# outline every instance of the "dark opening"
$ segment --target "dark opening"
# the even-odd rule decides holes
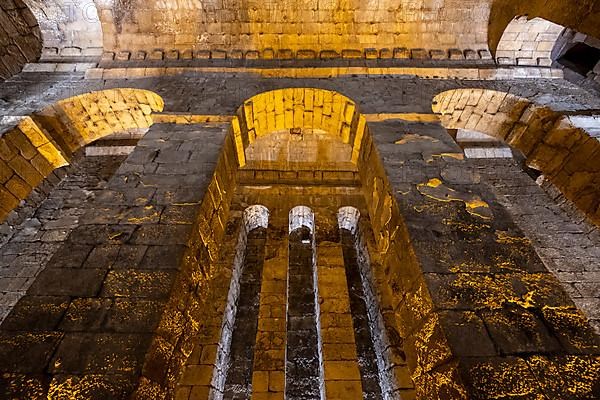
[[[248,234],[245,256],[240,284],[240,292],[237,306],[238,310],[236,316],[232,337],[229,364],[225,386],[224,399],[231,400],[250,400],[252,392],[252,380],[255,340],[257,332],[260,301],[260,293],[265,252],[266,228],[257,228]]]
[[[363,391],[363,400],[380,400],[383,398],[381,388],[379,381],[379,370],[377,364],[377,358],[375,351],[374,344],[369,325],[368,308],[362,282],[354,234],[345,229],[341,229],[341,234],[343,250],[343,254],[353,322],[359,367],[361,376]]]
[[[558,63],[586,77],[588,73],[593,70],[600,60],[600,49],[595,48],[581,42],[576,44],[567,51],[558,59]]]
[[[301,227],[290,233],[289,240],[289,253],[287,341],[286,358],[286,376],[285,399],[320,400],[320,383],[318,345],[318,336],[316,318],[313,254],[312,237],[311,231],[305,227]]]

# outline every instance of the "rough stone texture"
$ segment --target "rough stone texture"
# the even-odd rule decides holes
[[[540,18],[529,19],[528,17],[517,17],[507,26],[500,41],[495,55],[499,64],[530,65],[539,65],[550,66],[553,60],[552,53],[557,41],[564,29],[562,26]]]
[[[0,205],[0,221],[4,220],[15,207],[23,200],[46,178],[57,168],[66,166],[75,153],[87,144],[118,132],[126,132],[133,129],[137,130],[146,128],[153,123],[150,113],[162,110],[163,104],[160,98],[151,92],[122,89],[91,93],[62,100],[28,117],[10,117],[2,119],[5,124],[0,125],[0,194],[2,201]]]
[[[303,1],[238,4],[234,3],[212,4],[148,1],[141,8],[139,2],[129,0],[99,6],[105,39],[104,43],[106,50],[144,50],[149,52],[156,48],[184,50],[223,50],[262,51],[269,49],[271,54],[285,51],[298,52],[298,58],[309,51],[313,58],[323,50],[339,53],[350,50],[379,49],[399,47],[444,49],[457,48],[486,49],[486,22],[490,2],[467,1],[459,5],[444,0],[433,4],[422,1],[412,2],[408,1],[371,3],[317,2]],[[468,24],[461,24],[456,21],[475,21]],[[172,24],[177,24],[178,30],[172,31]]]
[[[20,72],[26,63],[35,62],[39,59],[42,46],[40,29],[37,21],[25,4],[20,0],[7,0],[0,3],[0,80],[6,79]]]
[[[570,3],[559,1],[554,1],[536,0],[525,2],[513,0],[495,0],[492,4],[489,17],[489,24],[487,32],[489,48],[494,54],[506,28],[515,17],[526,15],[530,18],[534,18],[539,17],[552,22],[595,37],[600,37],[600,31],[597,23],[598,15],[597,3],[596,0],[582,0],[575,3]]]
[[[86,211],[88,205],[105,187],[106,183],[119,166],[123,159],[118,157],[86,157],[70,166],[67,171],[61,171],[60,176],[68,175],[51,189],[47,196],[27,217],[20,225],[12,226],[7,222],[2,225],[2,230],[7,232],[0,241],[1,267],[0,277],[1,289],[0,320],[4,320],[12,308],[28,289],[47,263],[67,265],[68,264],[84,261],[91,249],[86,246],[80,246],[60,251],[61,246],[71,231],[77,226],[79,219]],[[37,297],[31,297],[21,310],[15,310],[23,317],[30,318],[23,314],[35,304],[44,300]],[[63,299],[51,300],[60,316],[60,310],[64,308]],[[40,328],[48,323],[48,319],[34,323]],[[23,323],[32,323],[30,319]],[[23,214],[28,210],[22,210]]]
[[[120,398],[134,390],[141,373],[153,376],[163,376],[168,372],[157,364],[161,339],[154,336],[158,327],[164,336],[173,334],[165,326],[172,314],[163,315],[199,204],[214,168],[217,153],[202,145],[211,135],[217,146],[222,135],[221,129],[196,127],[173,129],[158,125],[140,141],[138,146],[81,218],[58,251],[64,253],[72,249],[82,249],[69,257],[54,257],[39,275],[20,304],[25,305],[31,297],[45,296],[41,302],[32,302],[24,314],[19,313],[18,305],[2,324],[3,371],[2,386],[3,395],[35,399],[35,391],[75,393],[85,397]],[[33,370],[20,358],[34,336],[44,337]],[[11,384],[25,378],[20,372],[34,371],[48,375],[29,376],[34,384],[25,386]],[[36,329],[26,317],[32,315],[47,323]],[[62,303],[47,307],[46,295],[58,297]],[[171,153],[176,149],[181,149],[177,156]],[[148,353],[149,361],[144,361]]]
[[[409,132],[416,127],[393,125],[389,123],[370,123],[393,190],[375,178],[373,186],[367,190],[386,205],[373,223],[376,237],[381,234],[379,245],[394,247],[410,239],[415,253],[388,254],[392,265],[403,265],[402,269],[390,268],[388,274],[394,295],[404,293],[403,299],[397,299],[395,311],[404,340],[407,359],[417,391],[417,397],[434,398],[445,392],[449,398],[499,398],[519,393],[524,396],[557,390],[566,390],[538,375],[529,374],[529,366],[541,360],[555,370],[568,371],[571,367],[564,360],[572,356],[580,362],[580,378],[576,397],[590,397],[597,389],[595,375],[597,360],[583,367],[590,360],[585,354],[598,354],[598,337],[554,276],[546,268],[535,252],[531,244],[496,200],[487,186],[476,182],[468,171],[469,161],[456,160],[451,154],[455,149],[447,134],[437,126],[419,129],[443,143],[440,154],[447,154],[428,161],[423,160],[423,145],[394,145],[402,132]],[[478,195],[493,214],[492,218],[467,212],[470,205],[421,195],[417,185],[442,177],[444,169],[453,170],[456,174],[451,186],[454,190]],[[397,200],[407,228],[400,227],[395,237],[377,225],[377,221],[398,221],[390,192]]]
[[[236,115],[230,124],[154,124],[67,239],[67,249],[91,250],[86,259],[64,264],[62,258],[51,262],[0,328],[2,390],[16,398],[35,398],[35,392],[80,395],[86,398],[171,398],[207,398],[227,375],[222,366],[236,321],[229,296],[234,286],[242,212],[248,205],[263,204],[273,211],[277,229],[267,238],[266,260],[275,259],[280,270],[291,253],[269,257],[275,237],[285,235],[289,210],[301,203],[316,211],[316,241],[338,243],[336,213],[342,206],[355,205],[368,220],[367,243],[375,290],[365,297],[378,300],[382,315],[374,332],[386,332],[393,394],[426,398],[500,398],[514,395],[562,397],[572,388],[575,397],[588,398],[594,394],[598,367],[598,339],[560,284],[535,253],[534,247],[498,200],[491,186],[479,183],[451,137],[437,124],[412,124],[388,117],[367,123],[352,99],[316,89],[294,89],[250,97],[269,88],[305,85],[344,90],[371,112],[428,112],[434,93],[466,84],[458,82],[387,77],[350,77],[327,80],[262,79],[230,74],[140,80],[43,82],[39,86],[46,99],[35,99],[33,84],[18,89],[15,82],[5,86],[8,102],[21,90],[28,93],[6,110],[24,112],[54,99],[69,87],[73,91],[120,85],[153,86],[166,100],[172,112]],[[245,150],[259,136],[266,136],[271,128],[290,128],[290,135],[301,135],[304,128],[323,129],[352,149],[355,170],[239,170],[247,161]],[[564,82],[504,82],[473,82],[469,85],[489,85],[573,109],[597,107],[597,99]],[[262,394],[282,393],[283,376],[257,367],[257,357],[266,347],[255,352],[253,386],[262,384]],[[279,269],[265,268],[261,290],[286,281]],[[37,323],[19,322],[15,311],[22,305]],[[435,141],[400,142],[406,134],[434,137]],[[261,301],[258,314],[259,326],[273,309]],[[277,287],[277,301],[287,298]],[[453,197],[444,200],[439,188]],[[273,360],[284,363],[279,352]]]
[[[23,0],[37,20],[43,41],[42,60],[70,61],[75,60],[92,60],[99,59],[102,53],[103,45],[102,29],[96,5],[93,0],[80,0],[76,1],[58,0]]]
[[[511,160],[486,160],[475,164],[475,173],[481,175],[481,180],[492,185],[501,203],[505,206],[520,228],[524,231],[546,266],[561,282],[572,299],[587,315],[597,332],[600,333],[600,316],[598,312],[600,305],[599,293],[600,265],[597,254],[600,248],[600,242],[597,229],[574,215],[570,215],[562,208],[541,188]]]
[[[433,111],[441,115],[443,125],[450,129],[469,129],[484,133],[503,141],[523,154],[529,166],[539,171],[588,217],[596,226],[600,224],[600,143],[584,130],[572,124],[570,119],[551,109],[533,104],[526,99],[517,97],[503,92],[475,89],[450,91],[441,94],[434,99]]]

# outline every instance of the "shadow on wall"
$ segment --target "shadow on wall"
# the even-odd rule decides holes
[[[153,92],[135,89],[112,89],[104,91],[89,93],[62,100],[32,115],[3,122],[8,124],[1,128],[4,132],[0,137],[0,221],[4,221],[10,212],[15,208],[55,169],[66,165],[76,151],[97,140],[117,132],[138,128],[147,128],[153,124],[151,113],[162,111],[164,104],[162,99]]]
[[[26,63],[35,62],[40,58],[42,47],[42,35],[36,19],[29,8],[20,2],[4,1],[0,3],[0,80],[8,78],[20,72]]]
[[[570,201],[574,204],[596,225],[600,225],[600,142],[588,134],[585,130],[575,126],[569,118],[547,107],[536,105],[528,100],[507,93],[481,89],[459,89],[442,93],[434,98],[433,111],[441,116],[442,123],[446,129],[465,129],[481,132],[501,140],[525,155],[527,166],[539,171]]]

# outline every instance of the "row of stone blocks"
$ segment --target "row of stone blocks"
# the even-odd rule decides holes
[[[195,50],[191,49],[181,50],[174,49],[170,50],[158,49],[148,52],[142,50],[133,52],[128,50],[113,52],[103,52],[102,61],[149,61],[172,60],[215,59],[246,59],[250,60],[261,59],[277,59],[281,60],[302,59],[310,60],[317,59],[327,60],[332,59],[377,59],[458,60],[492,60],[491,53],[487,50],[462,50],[458,49],[442,50],[412,49],[404,48],[386,49],[376,49],[372,48],[363,50],[351,49],[345,49],[340,52],[333,50],[322,50],[318,51],[309,49],[294,51],[287,49],[276,50],[268,48],[261,51],[253,50],[248,51],[240,50]]]
[[[102,56],[104,50],[100,47],[94,47],[84,48],[73,46],[59,48],[55,47],[44,47],[42,51],[42,59],[47,58],[59,58],[66,57],[64,58],[85,57],[94,57],[98,58]]]

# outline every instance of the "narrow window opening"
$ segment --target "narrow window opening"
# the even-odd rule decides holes
[[[359,366],[363,391],[363,399],[379,400],[385,398],[394,398],[395,387],[390,358],[387,334],[385,330],[380,309],[374,289],[368,252],[359,229],[360,211],[353,207],[342,207],[338,213],[338,218],[350,303]]]
[[[264,262],[268,220],[268,210],[261,206],[251,206],[244,213],[245,250],[240,269],[234,269],[234,273],[231,293],[237,292],[235,303],[235,321],[232,329],[223,395],[226,400],[250,399],[252,395],[252,382],[255,341],[258,328],[258,320],[260,301],[260,294]],[[242,233],[242,245],[244,242]]]

